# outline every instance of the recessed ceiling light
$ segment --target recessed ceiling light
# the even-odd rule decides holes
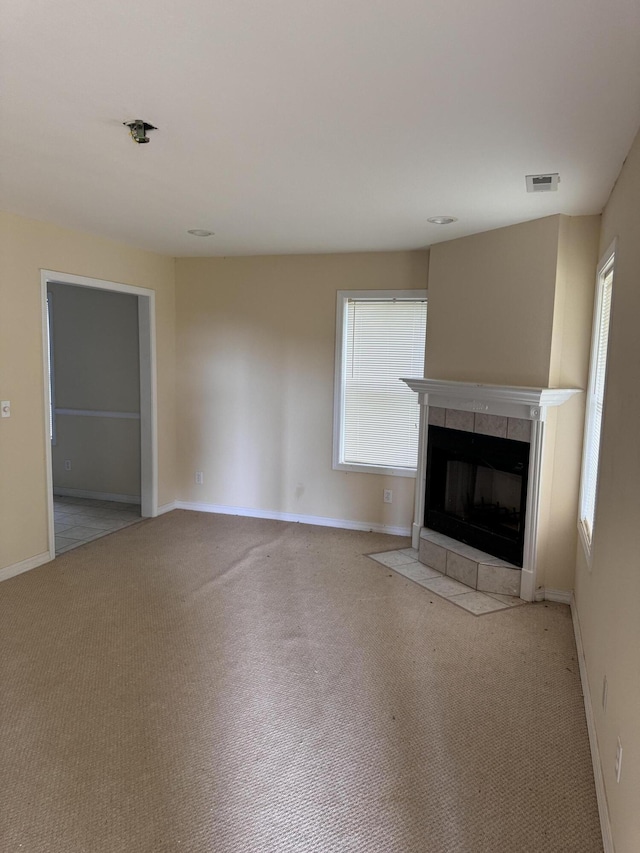
[[[213,236],[215,233],[208,230],[200,229],[190,229],[186,232],[194,236],[200,237],[204,237]]]
[[[446,225],[458,221],[456,217],[448,216],[436,216],[428,219],[427,221],[433,224],[442,225]]]

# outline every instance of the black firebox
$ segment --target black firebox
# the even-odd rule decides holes
[[[521,567],[523,558],[526,502],[530,445],[523,442],[429,425],[426,480],[425,526]]]

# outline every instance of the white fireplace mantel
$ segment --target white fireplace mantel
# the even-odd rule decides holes
[[[579,389],[507,386],[418,378],[402,378],[404,382],[415,392],[419,393],[420,413],[420,426],[418,460],[418,473],[416,478],[415,511],[412,533],[413,548],[419,548],[420,532],[424,523],[429,407],[452,409],[531,420],[530,453],[524,548],[520,598],[533,602],[536,594],[536,558],[539,534],[538,523],[540,506],[545,423],[548,408],[562,405],[575,394],[582,393]]]
[[[547,408],[561,405],[574,395],[582,392],[578,389],[568,389],[495,385],[420,378],[403,378],[402,380],[414,391],[420,395],[419,400],[422,405],[522,418],[536,421],[545,419]]]

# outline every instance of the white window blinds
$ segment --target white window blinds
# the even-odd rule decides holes
[[[599,462],[602,419],[603,413],[610,317],[612,296],[613,274],[613,256],[601,271],[599,276],[597,298],[594,316],[594,327],[590,377],[587,402],[585,441],[583,456],[582,490],[581,499],[581,521],[585,537],[590,545],[593,531]]]
[[[419,407],[417,397],[399,378],[403,376],[423,376],[426,329],[427,300],[350,298],[346,301],[342,373],[343,411],[341,462],[345,464],[369,465],[415,470],[417,462]]]

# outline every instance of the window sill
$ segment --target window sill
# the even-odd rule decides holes
[[[588,536],[583,522],[580,518],[578,522],[578,537],[581,544],[589,572],[591,572],[592,566],[592,541]]]
[[[411,478],[416,478],[417,473],[416,469],[397,468],[382,466],[348,463],[333,463],[333,470],[337,470],[356,473],[368,473],[389,476],[393,476]]]

